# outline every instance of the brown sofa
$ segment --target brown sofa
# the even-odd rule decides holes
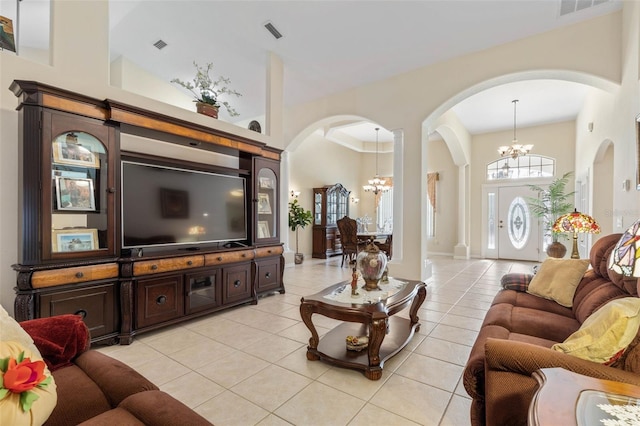
[[[133,369],[121,362],[89,348],[89,331],[78,315],[61,315],[55,317],[38,319],[21,322],[21,326],[33,339],[35,344],[51,371],[57,387],[57,405],[44,425],[176,425],[180,424],[197,425],[212,425],[208,421],[180,402],[164,392]]]
[[[472,399],[471,420],[472,425],[527,425],[527,410],[538,385],[531,375],[536,370],[542,368],[560,367],[583,375],[640,385],[640,346],[636,337],[623,356],[615,364],[608,366],[585,360],[550,349],[553,344],[563,341],[577,329],[595,311],[607,302],[613,299],[638,295],[638,279],[627,280],[607,268],[608,256],[622,234],[613,234],[601,238],[594,245],[590,254],[591,268],[584,275],[576,289],[572,308],[566,308],[553,301],[541,298],[523,291],[504,289],[499,292],[494,299],[471,351],[463,376],[465,389]]]

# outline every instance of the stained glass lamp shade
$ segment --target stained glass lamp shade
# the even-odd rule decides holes
[[[577,246],[578,233],[590,233],[595,234],[600,233],[600,227],[592,217],[586,214],[578,212],[577,209],[572,212],[559,217],[553,225],[552,230],[554,232],[561,233],[573,233],[573,246],[571,258],[574,259],[579,259],[578,244]]]
[[[614,248],[609,258],[609,263],[608,267],[614,271],[625,276],[639,278],[640,274],[640,220],[638,220],[625,232]]]

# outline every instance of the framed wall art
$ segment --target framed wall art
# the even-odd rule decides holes
[[[100,168],[100,162],[98,156],[88,148],[77,142],[77,135],[74,133],[69,133],[60,136],[53,142],[53,155],[54,163],[59,164],[95,168]]]
[[[258,213],[261,214],[272,214],[272,210],[270,205],[269,194],[265,193],[259,193],[258,196]]]
[[[257,236],[257,237],[261,239],[264,238],[270,238],[271,236],[270,234],[269,225],[267,221],[258,221]]]

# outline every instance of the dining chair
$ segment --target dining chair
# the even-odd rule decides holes
[[[343,267],[346,259],[348,259],[348,264],[355,262],[357,255],[366,245],[366,241],[359,240],[357,236],[357,221],[345,215],[342,219],[337,220],[337,224],[340,235],[340,239],[342,247],[342,260],[341,267]]]
[[[388,234],[385,239],[384,241],[374,241],[374,242],[382,252],[383,250],[387,256],[388,260],[391,260],[392,256],[392,234]]]

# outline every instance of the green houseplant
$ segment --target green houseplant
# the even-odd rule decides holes
[[[303,254],[298,252],[298,229],[303,228],[312,223],[312,214],[310,210],[305,210],[302,206],[298,204],[298,200],[295,199],[289,203],[289,209],[288,224],[291,230],[296,233],[296,241],[295,264],[301,264],[304,258]]]
[[[178,78],[171,79],[171,83],[177,84],[190,91],[193,95],[199,112],[217,118],[218,109],[222,104],[226,109],[231,117],[240,115],[227,101],[220,101],[219,96],[223,94],[241,97],[240,93],[230,88],[230,79],[222,76],[215,80],[211,76],[211,72],[213,68],[213,63],[208,63],[204,66],[200,66],[194,61],[194,66],[196,69],[196,74],[193,81],[184,81]]]
[[[564,257],[567,249],[559,240],[560,237],[565,238],[566,234],[556,233],[552,232],[552,227],[558,217],[572,211],[574,206],[573,202],[569,200],[575,193],[575,191],[567,193],[565,188],[574,172],[566,172],[562,177],[554,179],[546,188],[536,185],[526,185],[533,191],[537,192],[538,197],[527,197],[526,200],[533,214],[537,217],[543,219],[543,228],[545,236],[550,236],[552,240],[552,244],[547,247],[547,254],[551,257]]]

